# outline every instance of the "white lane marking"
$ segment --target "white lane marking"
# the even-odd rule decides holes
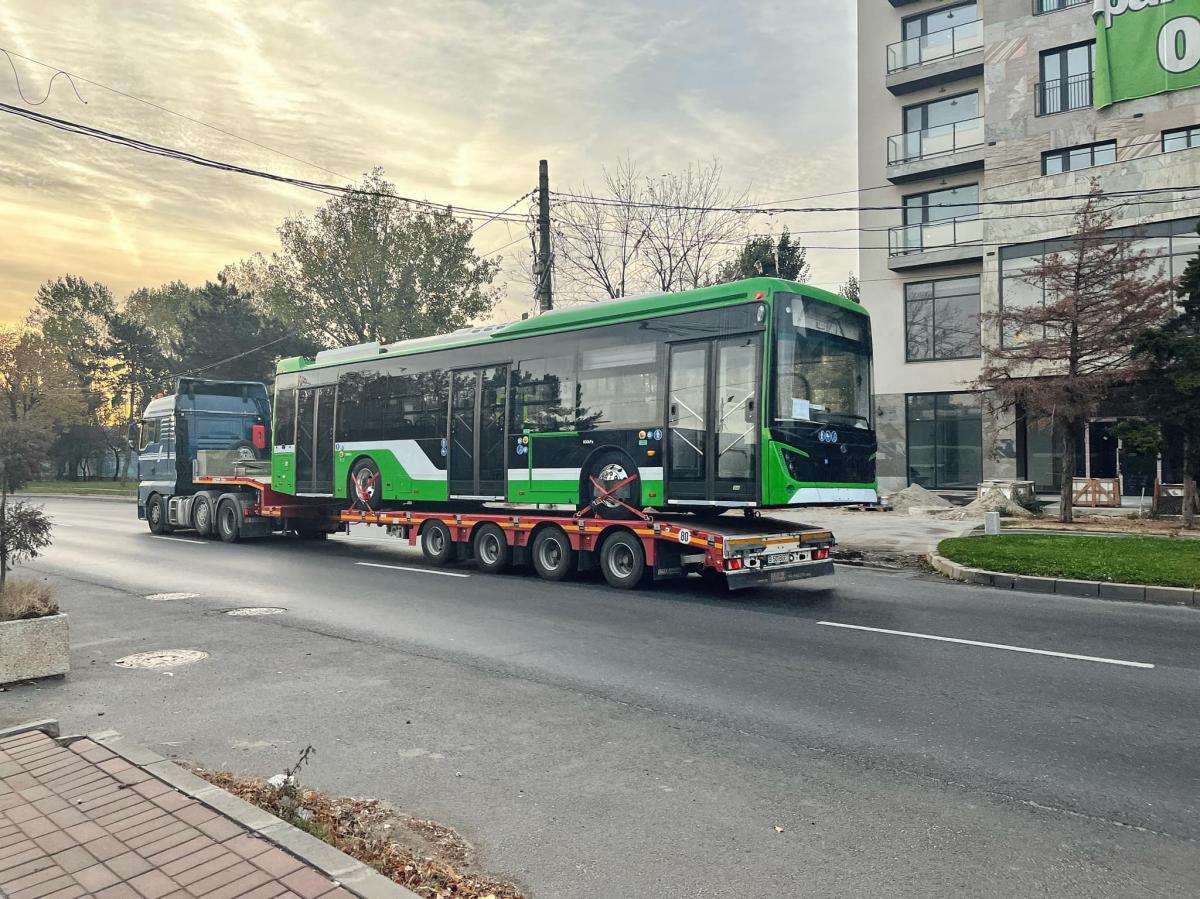
[[[149,535],[154,539],[161,539],[185,543],[201,545],[209,545],[206,541],[160,535]]]
[[[354,564],[361,566],[406,571],[419,573],[462,578],[467,578],[471,576],[470,574],[455,572],[440,571],[416,567],[412,567],[365,562],[355,562]]]
[[[943,642],[967,645],[1075,660],[1101,663],[1152,670],[1156,666],[1150,663],[1113,659],[987,642],[887,629],[821,620],[816,623],[820,625],[899,636],[903,636]]]

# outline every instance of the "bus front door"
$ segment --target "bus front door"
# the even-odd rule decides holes
[[[501,365],[477,369],[454,371],[452,376],[449,431],[448,438],[449,496],[453,499],[501,500],[505,498],[506,457],[505,431],[508,365]]]
[[[334,452],[334,432],[333,428],[336,393],[336,386],[302,388],[298,392],[295,457],[297,495],[314,495],[327,496],[333,494]]]
[[[757,501],[758,443],[758,397],[760,339],[756,334],[672,345],[670,358],[666,474],[667,504],[747,506]]]

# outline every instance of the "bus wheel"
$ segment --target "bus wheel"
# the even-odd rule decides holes
[[[157,535],[164,535],[172,533],[173,529],[168,523],[167,500],[164,496],[156,494],[151,496],[146,511],[146,517],[150,533]]]
[[[236,543],[240,538],[240,528],[242,513],[241,505],[233,497],[224,497],[218,503],[216,513],[216,528],[219,538],[225,543]]]
[[[442,521],[431,520],[426,522],[421,531],[421,549],[426,561],[435,566],[445,566],[453,559],[454,545],[449,528]]]
[[[645,551],[640,539],[624,530],[618,530],[603,542],[600,552],[600,565],[604,578],[611,587],[622,589],[632,589],[638,587],[645,579],[647,573]]]
[[[475,532],[473,542],[473,554],[478,568],[487,573],[498,573],[503,571],[509,566],[510,550],[504,531],[497,525],[489,522],[479,526]]]
[[[534,539],[531,553],[534,568],[543,579],[556,582],[565,580],[573,574],[576,568],[577,558],[576,551],[572,549],[566,533],[556,525],[549,525],[540,530]]]
[[[192,515],[193,525],[200,536],[205,537],[213,536],[214,530],[214,506],[212,498],[206,494],[200,493],[194,497]]]
[[[589,467],[584,479],[582,498],[585,505],[593,501],[601,493],[592,481],[594,477],[605,489],[638,473],[636,465],[624,454],[616,452],[606,452],[598,455]],[[619,503],[612,501],[604,501],[597,507],[596,512],[600,517],[610,520],[628,520],[636,517]],[[614,492],[612,496],[636,509],[641,507],[641,489],[640,478]]]
[[[373,460],[366,458],[356,463],[352,470],[349,478],[348,493],[353,505],[364,507],[370,511],[378,511],[382,503],[382,482],[379,468]]]

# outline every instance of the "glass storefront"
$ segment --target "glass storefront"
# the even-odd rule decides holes
[[[979,395],[974,393],[908,394],[906,406],[908,481],[930,489],[973,489],[982,479],[982,404]]]

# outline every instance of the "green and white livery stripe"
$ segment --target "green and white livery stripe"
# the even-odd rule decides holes
[[[877,490],[866,488],[818,487],[806,487],[796,490],[788,504],[823,503],[866,503],[873,504],[878,502],[878,495]]]
[[[349,454],[364,452],[378,453],[389,452],[402,467],[407,475],[414,480],[429,481],[447,481],[447,470],[437,468],[416,440],[406,440],[372,441],[354,441],[335,444],[335,450]]]

